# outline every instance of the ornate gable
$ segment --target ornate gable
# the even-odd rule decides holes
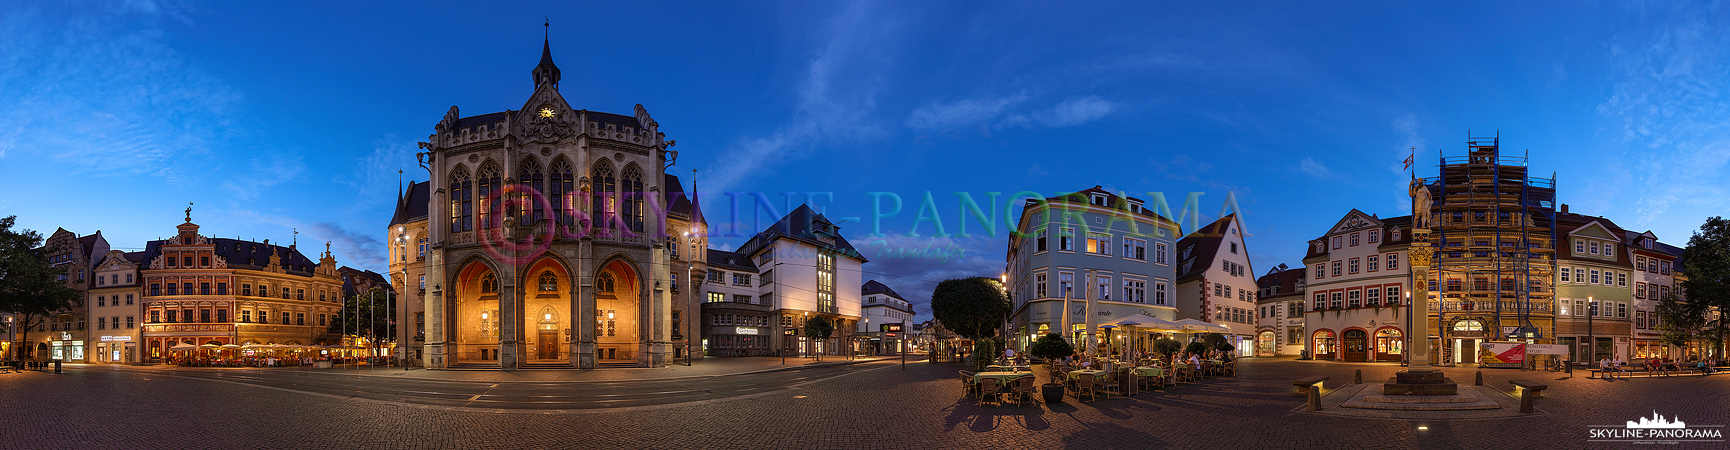
[[[578,118],[576,113],[551,84],[541,84],[520,110],[516,112],[512,121],[512,133],[524,142],[532,143],[551,144],[577,135],[579,130],[576,124]]]
[[[1330,235],[1341,233],[1381,227],[1382,223],[1379,219],[1364,213],[1356,209],[1352,209],[1349,213],[1334,225],[1327,234]]]

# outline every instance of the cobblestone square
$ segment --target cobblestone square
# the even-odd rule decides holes
[[[1698,426],[1726,424],[1730,419],[1720,399],[1730,392],[1730,376],[1647,378],[1607,381],[1550,372],[1484,369],[1484,383],[1504,392],[1515,377],[1549,383],[1536,414],[1511,417],[1504,411],[1483,414],[1500,418],[1381,419],[1302,411],[1303,397],[1294,393],[1289,381],[1305,375],[1328,375],[1330,391],[1346,386],[1360,369],[1365,380],[1384,379],[1400,369],[1397,365],[1313,362],[1282,359],[1244,359],[1239,377],[1217,377],[1133,396],[1032,406],[983,406],[961,397],[956,364],[908,363],[905,370],[894,360],[730,374],[620,380],[603,372],[524,372],[517,374],[430,373],[407,376],[309,371],[71,367],[63,374],[34,372],[0,374],[0,409],[14,413],[5,447],[21,449],[108,448],[462,448],[857,448],[861,449],[1022,448],[1723,448],[1723,441],[1646,445],[1587,442],[1592,425],[1617,425],[1656,413]],[[559,397],[627,400],[614,408],[548,409],[535,403]],[[1471,384],[1475,368],[1444,368],[1453,380]]]

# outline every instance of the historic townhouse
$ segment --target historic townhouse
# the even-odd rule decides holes
[[[531,72],[533,91],[518,109],[464,116],[453,106],[438,123],[420,155],[430,173],[427,236],[424,353],[427,367],[495,367],[509,371],[526,366],[592,368],[599,365],[662,366],[679,355],[687,324],[675,329],[674,312],[686,304],[674,300],[674,250],[688,231],[698,241],[707,233],[673,217],[665,197],[675,191],[664,171],[678,159],[658,124],[640,104],[628,116],[573,108],[560,91],[561,70],[552,61],[549,43],[544,43],[540,62]]]
[[[1468,138],[1466,156],[1441,157],[1440,175],[1413,181],[1415,231],[1425,234],[1414,238],[1412,264],[1417,286],[1424,286],[1429,302],[1423,307],[1429,319],[1424,333],[1414,336],[1431,336],[1423,359],[1445,365],[1476,362],[1483,341],[1523,340],[1535,343],[1554,343],[1554,276],[1557,233],[1554,178],[1530,177],[1526,158],[1500,155],[1498,138]]]
[[[58,229],[45,240],[43,249],[48,256],[51,267],[62,272],[56,277],[74,291],[77,295],[70,308],[53,313],[27,332],[29,341],[24,343],[23,353],[40,360],[56,359],[68,362],[86,362],[89,308],[85,300],[89,295],[89,288],[94,286],[91,271],[110,250],[108,243],[99,230],[94,234],[80,237],[62,228]]]
[[[1187,235],[1176,244],[1178,266],[1176,270],[1178,319],[1188,318],[1223,325],[1230,329],[1226,334],[1240,356],[1253,355],[1252,343],[1255,330],[1256,282],[1250,262],[1249,253],[1242,235],[1243,230],[1237,214],[1230,214]]]
[[[908,350],[905,344],[906,332],[910,330],[915,312],[907,300],[888,286],[875,280],[869,280],[860,288],[863,299],[863,311],[857,332],[864,336],[869,336],[868,351],[880,354],[898,354]]]
[[[1025,349],[1036,336],[1067,331],[1072,342],[1086,342],[1083,333],[1092,334],[1102,322],[1139,314],[1170,321],[1180,319],[1177,299],[1174,249],[1180,229],[1177,223],[1147,207],[1142,199],[1117,195],[1097,186],[1074,193],[1050,198],[1025,200],[1015,232],[1009,237],[1004,280],[1015,308],[1009,324],[1016,339],[1011,346],[1019,351]],[[1144,342],[1128,342],[1132,348],[1145,348]]]
[[[1668,295],[1680,294],[1679,285],[1680,268],[1678,264],[1683,249],[1660,242],[1657,236],[1650,231],[1639,233],[1625,230],[1623,243],[1634,265],[1630,282],[1633,288],[1632,337],[1630,353],[1632,358],[1673,358],[1681,355],[1672,353],[1669,347],[1659,341],[1662,333],[1658,329],[1657,305]]]
[[[1569,213],[1567,205],[1562,205],[1562,211],[1557,218],[1558,237],[1561,248],[1557,251],[1556,320],[1556,336],[1560,343],[1570,345],[1574,361],[1595,361],[1604,357],[1624,360],[1629,357],[1634,288],[1639,280],[1629,280],[1633,275],[1633,254],[1624,248],[1625,231],[1606,218]]]
[[[299,252],[296,245],[287,246],[203,236],[191,220],[189,207],[186,222],[177,226],[175,238],[148,242],[142,257],[142,302],[141,357],[148,361],[188,355],[169,351],[175,345],[190,344],[207,353],[223,352],[236,357],[245,345],[341,345],[341,337],[328,328],[342,308],[342,283],[337,273],[338,266],[328,248],[316,263]]]
[[[867,260],[840,234],[839,227],[806,205],[801,205],[768,228],[751,237],[735,253],[753,265],[757,273],[757,305],[766,308],[769,330],[773,336],[780,336],[779,343],[771,343],[779,354],[818,354],[841,355],[853,345],[856,323],[863,317],[860,291],[851,287],[862,284],[862,266]],[[805,321],[811,317],[819,317],[829,320],[835,330],[830,339],[815,341],[804,336]],[[711,303],[705,303],[704,314],[712,332],[716,330],[714,316],[709,314]],[[751,285],[750,278],[745,278],[743,285]]]
[[[1272,356],[1299,355],[1305,348],[1305,325],[1304,312],[1306,308],[1307,270],[1303,268],[1289,268],[1283,263],[1258,279],[1256,356]]]
[[[93,349],[88,362],[97,363],[136,363],[141,361],[139,349],[143,291],[139,270],[146,261],[144,252],[126,252],[110,249],[93,271],[95,275],[85,302],[90,306],[91,327],[87,348]]]
[[[1410,271],[1406,264],[1410,240],[1411,216],[1383,219],[1352,209],[1326,233],[1309,244],[1309,252],[1304,261],[1310,272],[1306,293],[1310,303],[1304,318],[1308,338],[1304,347],[1314,359],[1348,361],[1400,361],[1404,359],[1410,313],[1407,294],[1410,287]]]
[[[759,285],[773,282],[773,275],[764,278],[749,256],[716,249],[707,249],[706,270],[694,274],[694,279],[704,298],[701,308],[704,325],[702,335],[706,337],[705,351],[708,356],[759,356],[773,354],[775,340],[770,323],[780,320],[771,313],[774,304],[772,295],[763,292]]]

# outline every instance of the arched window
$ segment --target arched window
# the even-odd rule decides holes
[[[543,292],[555,292],[557,289],[557,279],[553,272],[549,271],[543,271],[539,276],[539,290]]]
[[[643,208],[644,188],[643,175],[636,165],[627,167],[622,178],[623,198],[623,214],[630,229],[634,232],[643,232],[644,213]]]
[[[552,212],[556,220],[562,224],[570,223],[575,207],[572,196],[573,192],[573,175],[570,163],[561,156],[552,163],[549,174],[549,187],[550,194],[548,199],[551,204]]]
[[[1320,330],[1315,333],[1313,338],[1314,342],[1314,353],[1318,355],[1330,355],[1335,353],[1336,347],[1335,336],[1333,332],[1328,330]]]
[[[497,225],[498,217],[498,203],[501,183],[499,169],[490,162],[477,171],[477,197],[479,202],[478,219],[480,228],[491,228]]]
[[[459,165],[452,175],[448,186],[450,194],[450,206],[451,232],[459,232],[472,230],[472,182],[466,170]]]
[[[481,292],[484,294],[495,294],[499,292],[499,288],[497,278],[491,273],[487,273],[481,277]]]
[[[1399,330],[1390,328],[1378,330],[1375,334],[1375,344],[1378,353],[1384,355],[1397,355],[1403,352],[1402,344],[1403,344],[1402,334]]]
[[[609,217],[615,212],[615,182],[613,170],[608,162],[604,159],[597,160],[592,171],[591,184],[593,204],[591,211],[592,223],[598,228],[605,228],[610,221]]]
[[[615,286],[615,281],[613,276],[607,272],[602,272],[597,279],[595,286],[596,291],[600,293],[613,293]]]
[[[544,212],[539,201],[534,198],[534,194],[542,192],[541,188],[542,174],[540,165],[532,158],[525,158],[519,168],[519,178],[522,189],[518,196],[516,209],[521,212],[520,219],[523,224],[532,224],[542,218]]]

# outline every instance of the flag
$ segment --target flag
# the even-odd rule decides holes
[[[1408,156],[1404,161],[1404,168],[1401,170],[1406,170],[1410,169],[1414,161],[1415,154],[1412,156]]]

